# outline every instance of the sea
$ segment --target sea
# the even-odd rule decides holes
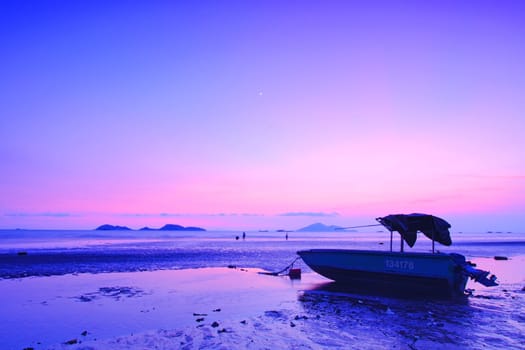
[[[257,268],[269,271],[277,271],[287,266],[297,257],[296,252],[303,249],[324,248],[390,250],[390,234],[386,232],[245,232],[245,240],[241,231],[164,231],[30,230],[0,230],[0,278],[17,278],[31,276],[45,276],[78,273],[122,272],[231,266]],[[495,256],[511,257],[525,254],[525,234],[508,232],[488,233],[453,233],[453,245],[448,247],[436,244],[436,251],[461,253],[468,258],[491,258]],[[404,247],[405,251],[417,251],[428,252],[432,250],[431,242],[421,234],[414,248]],[[393,250],[400,250],[399,236],[394,232]],[[303,264],[302,268],[308,271],[308,267]]]
[[[386,336],[404,339],[398,348],[415,349],[435,348],[502,349],[525,349],[525,232],[452,232],[453,245],[448,247],[435,244],[436,251],[461,253],[480,268],[498,276],[499,287],[487,288],[470,281],[468,285],[470,296],[462,302],[400,299],[380,295],[368,297],[344,292],[328,283],[324,286],[298,291],[297,299],[288,302],[299,303],[304,313],[305,327],[315,334],[314,345],[309,347],[296,344],[300,348],[343,348],[359,335],[378,338],[378,330]],[[279,272],[291,265],[302,270],[304,274],[316,275],[296,256],[299,250],[317,248],[332,248],[390,250],[390,233],[385,231],[355,232],[338,231],[330,232],[270,232],[246,231],[244,240],[242,231],[142,231],[52,230],[0,230],[0,280],[22,280],[52,276],[214,268],[256,269],[271,272]],[[430,252],[433,244],[420,234],[414,248],[405,247],[405,251]],[[393,343],[376,340],[361,348],[390,348]],[[400,250],[400,237],[395,232],[392,242],[393,250]],[[288,323],[299,323],[297,316]],[[326,343],[315,343],[319,339],[325,339]],[[382,325],[389,318],[390,326]]]

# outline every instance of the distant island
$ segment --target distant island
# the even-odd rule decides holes
[[[343,229],[344,228],[339,226],[333,225],[326,225],[322,223],[315,223],[297,230],[299,232],[329,232]],[[345,231],[348,232],[350,231]]]
[[[167,224],[158,229],[146,227],[139,229],[142,230],[147,230],[166,231],[207,231],[203,228],[190,226],[186,227],[180,225],[172,224]]]
[[[132,230],[128,227],[124,226],[120,226],[114,225],[105,224],[96,228],[96,230]]]
[[[154,228],[144,227],[139,230],[142,231],[207,231],[203,228],[190,226],[186,227],[180,225],[172,224],[167,224],[159,228]],[[133,230],[128,227],[124,226],[119,226],[106,224],[100,226],[95,229],[98,230]]]

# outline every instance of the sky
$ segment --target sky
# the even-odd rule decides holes
[[[525,4],[521,1],[197,1],[1,0],[0,11],[0,228],[90,229],[106,223],[136,228],[174,223],[216,229],[296,229],[315,222],[348,226],[374,223],[374,217],[397,213],[423,212],[443,217],[459,230],[525,230],[525,97]]]

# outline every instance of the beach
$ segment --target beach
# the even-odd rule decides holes
[[[525,350],[525,0],[435,1],[195,1],[1,0],[0,13],[0,350],[245,350],[312,350],[323,349],[392,350]]]
[[[324,241],[316,236],[307,236],[288,243],[271,237],[251,237],[253,242],[236,242],[224,237],[217,239],[210,233],[207,238],[161,239],[165,244],[146,242],[135,237],[115,251],[116,259],[129,259],[129,252],[134,249],[135,256],[144,256],[146,247],[156,246],[155,251],[165,254],[166,244],[175,246],[189,253],[195,264],[203,265],[195,252],[201,247],[204,256],[210,256],[212,251],[224,258],[209,264],[217,266],[168,268],[156,261],[154,267],[141,271],[123,263],[130,271],[106,271],[108,258],[101,254],[102,265],[96,273],[81,258],[71,274],[58,263],[53,267],[25,268],[26,277],[10,277],[4,273],[0,282],[1,307],[0,322],[0,339],[3,349],[276,349],[321,349],[330,348],[389,349],[523,349],[525,345],[525,279],[523,246],[520,242],[506,245],[500,243],[475,245],[476,240],[465,240],[463,250],[479,252],[470,260],[498,276],[499,286],[490,288],[469,281],[470,296],[460,300],[445,300],[401,298],[384,295],[364,295],[349,291],[310,271],[298,260],[294,266],[302,269],[301,279],[291,279],[287,276],[272,276],[258,273],[285,267],[280,256],[288,256],[287,249],[294,250],[303,246],[330,245],[330,240]],[[1,260],[30,258],[33,253],[41,266],[41,254],[53,261],[52,257],[68,253],[82,257],[87,251],[96,252],[101,243],[107,249],[121,244],[109,239],[89,247],[77,242],[74,246],[64,247],[64,239],[55,239],[54,248],[47,247],[46,253],[29,245],[31,240],[4,243]],[[496,260],[487,253],[507,251],[507,260]],[[18,256],[15,252],[23,248],[27,250],[27,255]],[[355,245],[352,239],[342,240],[344,245]],[[245,261],[252,261],[252,266],[246,266]]]

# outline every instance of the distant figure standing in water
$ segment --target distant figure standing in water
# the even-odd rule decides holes
[[[288,233],[286,233],[285,238],[287,241],[288,239]]]
[[[246,237],[246,233],[244,232],[243,232],[242,238],[244,241]]]

